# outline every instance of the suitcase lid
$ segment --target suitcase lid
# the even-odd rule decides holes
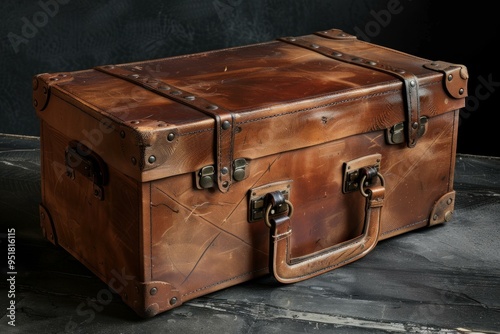
[[[418,144],[418,137],[426,119],[464,107],[467,94],[467,71],[465,66],[438,61],[434,62],[388,48],[361,41],[339,30],[333,29],[301,37],[290,37],[259,44],[126,64],[101,66],[89,70],[66,73],[41,74],[34,77],[34,104],[39,118],[64,132],[68,126],[61,123],[60,111],[54,111],[59,102],[49,103],[54,95],[57,101],[65,101],[99,121],[101,142],[91,148],[98,154],[106,155],[105,162],[142,182],[190,172],[212,173],[216,189],[227,192],[230,184],[245,178],[244,165],[253,159],[285,151],[308,147],[358,134],[381,130],[388,132],[397,130],[399,135],[387,138],[390,143],[409,149]],[[67,132],[75,140],[86,139],[81,133]],[[121,150],[111,149],[108,145],[118,145]],[[206,187],[197,181],[198,188]]]

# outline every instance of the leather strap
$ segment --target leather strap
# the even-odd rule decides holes
[[[415,146],[419,137],[418,132],[421,124],[420,117],[420,104],[418,90],[418,82],[417,78],[414,74],[410,73],[403,69],[392,67],[391,65],[382,63],[372,60],[345,53],[341,51],[335,50],[325,46],[314,43],[302,38],[294,37],[278,38],[278,40],[316,52],[332,59],[351,64],[364,67],[391,75],[396,77],[403,82],[403,93],[405,101],[406,119],[406,127],[407,146],[411,148]],[[338,30],[316,33],[319,36],[331,39],[353,40],[348,36],[352,36]]]
[[[228,110],[214,104],[202,98],[191,93],[176,87],[171,84],[144,74],[140,74],[135,71],[130,70],[122,66],[108,65],[95,67],[95,70],[108,74],[133,83],[176,102],[181,103],[212,117],[215,121],[215,166],[217,177],[218,187],[221,192],[227,192],[232,181],[232,169],[234,138],[234,115]]]

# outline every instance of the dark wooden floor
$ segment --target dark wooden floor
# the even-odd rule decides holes
[[[38,218],[38,204],[40,200],[39,143],[38,138],[23,138],[0,135],[0,237],[2,253],[0,262],[4,276],[0,283],[1,333],[205,333],[393,333],[500,333],[500,159],[461,155],[457,157],[455,187],[457,191],[456,210],[452,221],[444,225],[423,229],[380,242],[375,250],[359,261],[307,281],[290,285],[280,285],[271,277],[265,277],[198,298],[148,320],[141,319],[88,270],[68,254],[42,238]],[[8,271],[8,231],[15,228],[15,275],[6,275]],[[11,326],[8,307],[11,300],[15,300],[15,327]],[[14,276],[15,284],[11,286],[7,279]],[[15,299],[8,296],[13,287],[15,291]]]

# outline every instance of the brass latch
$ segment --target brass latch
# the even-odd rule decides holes
[[[405,123],[401,122],[394,125],[390,128],[385,130],[386,139],[387,143],[392,145],[404,143],[405,139]],[[422,137],[425,133],[427,129],[428,118],[423,115],[420,119],[420,125],[418,131],[418,135],[417,133],[418,138]]]
[[[213,165],[209,165],[202,168],[196,173],[196,187],[199,189],[206,189],[214,187],[216,183],[215,167]],[[245,158],[240,158],[233,161],[233,179],[236,181],[242,181],[248,177],[248,164]]]

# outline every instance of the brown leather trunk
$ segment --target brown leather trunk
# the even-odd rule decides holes
[[[428,60],[365,42],[336,29],[300,37],[285,38],[260,44],[135,63],[104,66],[78,72],[42,74],[33,77],[34,105],[41,122],[42,180],[41,226],[47,238],[73,255],[112,288],[141,316],[149,317],[178,306],[187,300],[270,273],[280,282],[291,283],[310,278],[359,259],[373,249],[379,240],[450,220],[454,206],[453,181],[459,109],[464,106],[467,89],[467,69],[461,65]]]

